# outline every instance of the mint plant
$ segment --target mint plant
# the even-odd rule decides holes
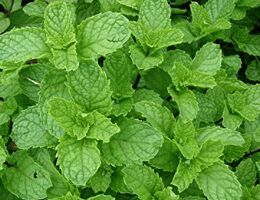
[[[0,0],[0,7],[0,200],[38,200],[42,199],[59,200],[128,200],[256,200],[260,198],[260,46],[259,23],[260,2],[255,0],[206,0],[200,1],[176,0],[38,0],[27,2],[19,0]]]

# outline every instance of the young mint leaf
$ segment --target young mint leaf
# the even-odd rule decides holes
[[[178,196],[173,192],[171,187],[166,187],[168,188],[165,188],[161,191],[157,191],[155,194],[156,199],[161,200],[178,200],[179,198],[179,196]]]
[[[221,67],[222,57],[222,53],[220,49],[219,45],[212,43],[207,43],[207,44],[203,46],[200,50],[196,52],[196,56],[194,58],[192,62],[191,69],[205,74],[214,76],[219,68]]]
[[[224,146],[218,141],[214,141],[208,140],[210,141],[205,142],[200,148],[199,152],[195,155],[197,156],[191,160],[184,161],[180,160],[182,161],[179,164],[176,172],[171,183],[173,185],[177,186],[180,193],[181,192],[185,190],[186,190],[193,181],[200,173],[203,170],[217,162],[219,157],[221,156],[224,149]]]
[[[13,129],[12,134],[11,132],[11,137],[16,144],[20,149],[26,149],[38,147],[52,147],[56,144],[57,140],[52,136],[49,133],[45,128],[40,117],[37,106],[33,106],[28,108],[22,112],[21,113],[16,119],[14,122]]]
[[[249,79],[255,81],[260,80],[260,62],[258,61],[255,61],[251,62],[248,66],[247,71],[246,69],[246,74],[248,78]]]
[[[48,103],[51,98],[55,97],[59,97],[64,98],[70,100],[71,98],[68,89],[65,85],[66,79],[66,73],[62,71],[55,70],[51,70],[46,76],[43,80],[41,88],[39,94],[39,100],[38,107],[43,123],[48,129],[50,132],[50,134],[58,138],[60,138],[63,133],[64,133],[60,126],[59,126],[57,122],[54,121],[49,113],[49,105]],[[52,78],[55,76],[55,79]]]
[[[228,18],[231,16],[232,12],[234,9],[238,0],[232,0],[228,1],[222,0],[208,0],[205,5],[205,9],[206,9],[210,16],[212,21],[216,21],[217,19],[224,18]]]
[[[69,192],[68,191],[75,193],[77,192],[76,188],[70,183],[68,181],[64,176],[62,176],[54,164],[49,153],[47,149],[39,148],[38,148],[31,153],[32,158],[46,170],[50,175],[51,180],[53,184],[53,186],[47,190],[47,194],[48,198],[61,197],[59,196],[65,195]]]
[[[121,116],[119,115],[125,116],[131,111],[134,105],[134,99],[132,98],[125,98],[127,99],[123,99],[118,102],[114,102],[112,106],[112,111],[111,111],[112,113],[111,114],[117,117]]]
[[[6,169],[5,168],[2,180],[4,184],[7,189],[18,197],[24,199],[42,199],[47,197],[47,190],[53,185],[51,181],[49,173],[42,167],[38,164],[29,156],[27,152],[23,151],[19,151],[11,155],[8,159],[8,161],[12,166]]]
[[[239,92],[235,92],[235,93],[228,95],[228,102],[232,110],[237,113],[244,118],[249,121],[253,121],[255,120],[257,116],[257,112],[255,110],[251,105],[247,103],[246,97],[247,96]]]
[[[172,172],[176,170],[179,160],[178,161],[179,152],[178,148],[173,141],[166,137],[164,137],[164,142],[162,146],[157,154],[153,159],[149,160],[149,164],[154,167],[168,172]]]
[[[173,134],[173,127],[175,120],[173,115],[166,107],[162,107],[161,105],[148,101],[141,101],[135,104],[135,110],[140,113],[141,113],[142,117],[143,117],[155,128],[163,133],[164,135],[169,137],[172,138]],[[157,116],[156,118],[154,117]]]
[[[120,50],[117,51],[107,56],[105,61],[104,64],[104,70],[109,79],[110,79],[111,87],[113,94],[112,96],[117,99],[121,99],[129,97],[131,97],[134,91],[132,87],[132,77],[133,71],[136,71],[136,69],[127,53],[120,49]]]
[[[127,18],[118,13],[106,12],[105,13],[96,15],[92,17],[88,18],[79,25],[77,29],[77,49],[80,56],[86,59],[96,58],[100,55],[104,56],[109,53],[115,52],[118,48],[122,47],[125,42],[129,39],[130,35],[127,24],[128,22]]]
[[[203,143],[206,141],[211,140],[216,141],[220,141],[225,145],[229,145],[240,146],[244,144],[244,139],[238,131],[235,131],[227,128],[223,128],[216,126],[212,126],[214,127],[206,127],[199,130],[198,129],[197,139],[199,143]]]
[[[198,165],[194,164],[189,164],[189,162],[187,162],[187,163],[181,160],[176,171],[172,181],[171,184],[177,187],[179,192],[182,192],[188,188],[189,186],[197,176],[200,171],[200,169]]]
[[[47,3],[43,1],[39,0],[36,0],[36,1],[28,3],[27,5],[23,7],[23,10],[27,15],[39,17],[44,17],[44,12],[47,6]]]
[[[53,56],[51,60],[55,66],[56,68],[61,69],[65,69],[68,71],[75,70],[78,68],[79,64],[79,62],[77,58],[76,47],[76,45],[75,44],[71,44],[73,45],[69,46],[65,49],[52,49],[52,56]]]
[[[159,52],[155,52],[151,54],[146,55],[146,52],[138,45],[132,45],[128,48],[130,48],[131,59],[132,59],[133,64],[135,64],[139,70],[148,70],[156,66],[157,66],[163,62],[163,57]]]
[[[87,182],[97,171],[101,164],[100,153],[95,141],[85,139],[79,140],[66,135],[60,139],[60,143],[57,147],[57,151],[58,163],[65,177],[71,181],[74,185],[80,185],[84,186]]]
[[[16,29],[6,33],[0,36],[0,58],[1,62],[5,61],[10,62],[15,62],[26,61],[30,59],[35,59],[49,56],[49,49],[47,45],[45,43],[46,38],[43,30],[39,28],[30,28],[26,28]]]
[[[141,5],[139,15],[139,20],[141,24],[142,24],[150,30],[156,31],[157,30],[166,28],[170,27],[171,19],[170,21],[171,10],[166,0],[145,0]]]
[[[89,126],[93,124],[88,124],[88,122],[86,122],[86,126],[85,127],[82,123],[81,125],[78,119],[77,121],[78,116],[81,114],[82,110],[78,105],[70,101],[60,98],[53,98],[48,102],[49,106],[49,112],[53,119],[62,127],[65,132],[73,137],[78,137],[76,138],[81,139],[85,137],[89,129]]]
[[[236,174],[238,181],[242,184],[240,185],[250,187],[254,186],[257,178],[257,174],[256,167],[253,160],[250,158],[248,158],[240,163],[236,169],[235,176]]]
[[[122,118],[121,120],[117,122],[117,123],[120,128],[120,132],[114,135],[110,140],[110,142],[101,146],[102,155],[107,162],[113,165],[132,164],[136,164],[144,162],[142,161],[147,161],[155,157],[161,147],[163,143],[163,138],[161,133],[149,125],[144,122],[138,120]]]
[[[181,91],[177,91],[172,87],[168,89],[168,90],[170,94],[176,102],[178,106],[180,114],[181,117],[184,122],[188,122],[191,121],[196,118],[197,114],[199,109],[197,99],[196,101],[196,97],[192,91],[187,89],[182,89]]]
[[[107,114],[111,112],[112,106],[112,101],[111,97],[112,93],[110,87],[109,81],[106,76],[104,72],[100,69],[99,65],[92,61],[85,61],[80,64],[78,69],[74,72],[70,72],[67,77],[67,85],[72,96],[76,103],[80,105],[84,108],[86,112],[90,112],[96,110],[103,114]]]
[[[197,178],[196,181],[199,186],[202,190],[205,195],[210,200],[222,199],[226,200],[231,199],[239,199],[242,195],[242,193],[241,186],[233,172],[223,163],[222,162],[218,162],[213,165],[203,170]]]
[[[122,169],[124,176],[124,180],[128,188],[132,190],[134,194],[135,194],[141,199],[152,199],[155,193],[155,192],[160,191],[164,188],[164,185],[159,175],[155,173],[152,169],[146,166],[140,165],[130,165]]]
[[[196,156],[199,150],[199,147],[195,137],[196,131],[194,126],[192,122],[188,122],[186,123],[181,119],[179,119],[176,123],[174,129],[174,140],[177,146],[184,157],[188,159],[191,159]],[[190,150],[191,148],[192,150],[192,151]]]
[[[76,41],[75,36],[74,30],[72,22],[72,15],[66,3],[61,1],[57,1],[51,3],[46,7],[44,15],[44,28],[46,33],[47,41],[45,41],[53,47],[59,49],[61,49]]]
[[[111,176],[113,172],[113,170],[109,165],[103,164],[98,170],[96,174],[92,177],[91,177],[87,183],[87,185],[91,187],[94,191],[95,193],[100,192],[107,192],[105,191],[109,188],[111,181]]]

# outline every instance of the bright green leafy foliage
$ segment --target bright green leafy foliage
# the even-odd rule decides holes
[[[19,151],[21,152],[16,153],[9,158],[12,166],[5,170],[3,176],[2,180],[7,189],[14,194],[24,199],[40,199],[48,197],[46,192],[52,185],[51,181],[50,176],[46,170],[38,164],[29,156],[27,152],[23,151]]]
[[[98,145],[93,141],[84,139],[80,140],[76,140],[76,139],[69,136],[64,136],[61,140],[60,144],[57,146],[57,150],[58,162],[66,178],[70,180],[76,185],[85,185],[89,178],[93,176],[97,171],[101,164],[100,157],[100,153],[96,145]]]
[[[259,0],[206,0],[200,1],[178,0],[35,0],[30,2],[19,0],[0,0],[0,200],[165,200],[260,200],[260,69]]]

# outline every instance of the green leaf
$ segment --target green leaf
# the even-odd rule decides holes
[[[257,85],[254,85],[248,88],[245,93],[247,105],[248,103],[259,115],[260,111],[260,84],[255,84]]]
[[[51,135],[56,136],[54,137],[60,138],[63,133],[64,133],[62,129],[58,124],[58,123],[54,121],[49,113],[49,107],[48,102],[51,98],[56,97],[60,97],[69,100],[71,100],[70,93],[69,95],[68,89],[65,85],[66,79],[66,73],[62,71],[55,70],[51,70],[45,77],[42,82],[41,88],[39,94],[39,101],[38,105],[40,114],[44,124],[48,129]]]
[[[98,64],[93,61],[85,61],[81,62],[79,68],[74,72],[70,72],[67,77],[67,85],[72,96],[76,103],[80,105],[84,108],[86,112],[90,112],[96,110],[103,114],[107,114],[111,112],[112,106],[112,102],[111,97],[112,93],[110,90],[110,85],[105,74],[101,69]]]
[[[112,123],[110,119],[99,113],[95,111],[91,114],[93,114],[93,118],[94,122],[89,128],[89,130],[86,137],[89,138],[98,140],[102,140],[104,143],[108,143],[110,140],[110,139],[112,136],[120,131],[120,129],[117,125]]]
[[[254,61],[252,61],[248,66],[246,70],[246,75],[248,78],[249,79],[255,81],[256,81],[260,80],[260,62],[256,60]]]
[[[19,83],[24,95],[25,95],[30,99],[36,102],[38,102],[39,97],[39,93],[41,85],[41,83],[43,80],[45,76],[49,71],[50,70],[50,66],[46,63],[47,64],[36,64],[28,66],[20,71],[19,76]]]
[[[136,103],[142,101],[151,101],[157,104],[162,105],[163,101],[163,100],[159,95],[159,94],[152,90],[150,90],[145,88],[141,88],[134,91],[136,92],[133,94],[134,102]]]
[[[163,138],[160,132],[150,126],[144,122],[138,120],[123,118],[117,122],[117,123],[120,128],[120,132],[116,134],[111,138],[109,143],[101,145],[102,154],[104,158],[109,164],[116,165],[129,164],[142,163],[143,161],[147,161],[155,157],[161,147],[163,143]]]
[[[242,123],[243,122],[243,118],[240,115],[231,113],[230,112],[227,107],[228,106],[225,106],[223,114],[223,120],[222,122],[223,126],[232,130],[236,130]]]
[[[112,113],[111,114],[117,117],[119,117],[121,115],[125,116],[132,110],[134,103],[134,102],[133,98],[125,98],[127,99],[123,99],[118,102],[114,102],[112,106],[112,111],[111,111]]]
[[[79,62],[77,57],[76,48],[76,44],[71,44],[73,45],[69,46],[65,49],[52,49],[52,56],[53,56],[51,60],[55,66],[56,68],[61,69],[66,69],[67,71],[76,70],[79,66]]]
[[[86,139],[78,140],[66,135],[61,138],[60,143],[57,147],[57,151],[58,163],[60,166],[61,170],[65,177],[71,181],[74,185],[80,185],[84,186],[87,182],[97,171],[101,164],[99,148],[98,150],[96,142]]]
[[[169,97],[169,92],[168,94],[167,87],[169,87],[171,84],[171,78],[168,74],[168,73],[163,70],[159,68],[154,68],[147,71],[142,74],[142,77],[144,81],[146,87],[158,93],[161,97],[166,99],[167,98]]]
[[[139,13],[139,21],[145,26],[151,30],[156,31],[156,30],[170,27],[171,22],[170,18],[171,12],[170,6],[168,4],[166,0],[145,0],[141,5]]]
[[[24,151],[20,151],[13,154],[8,160],[11,165],[12,166],[6,169],[5,168],[2,180],[6,188],[11,192],[20,198],[25,199],[33,199],[31,200],[43,199],[47,197],[47,191],[52,185],[49,173],[43,168],[39,165]]]
[[[167,108],[153,102],[147,101],[141,101],[135,104],[135,109],[136,111],[141,113],[142,117],[143,117],[155,128],[160,131],[165,135],[169,137],[172,137],[173,133],[173,127],[175,120],[173,115],[170,110],[167,109]]]
[[[68,101],[62,98],[52,98],[49,102],[49,112],[52,117],[63,129],[66,133],[73,137],[77,137],[79,140],[85,137],[89,129],[90,123],[85,126],[83,126],[77,119],[79,114],[80,116],[82,109],[76,104],[70,101]]]
[[[56,138],[55,138],[49,134],[48,130],[46,130],[40,117],[37,106],[32,106],[21,112],[18,117],[14,120],[13,130],[11,134],[11,137],[16,144],[20,149],[26,149],[40,147],[53,147],[56,143]]]
[[[222,57],[222,53],[220,48],[219,45],[212,43],[206,43],[198,52],[197,50],[196,55],[194,58],[192,62],[191,68],[192,70],[207,74],[208,75],[214,76],[219,68],[221,67]]]
[[[164,185],[159,175],[152,170],[152,168],[146,166],[140,165],[130,165],[122,169],[124,176],[124,180],[128,188],[132,190],[134,194],[136,194],[139,198],[140,199],[152,199],[153,195],[158,191],[162,190],[164,187]]]
[[[131,97],[134,91],[132,87],[132,74],[134,70],[135,72],[135,67],[132,63],[131,59],[127,53],[120,49],[120,50],[108,55],[105,60],[104,64],[104,68],[103,68],[107,75],[110,80],[111,85],[111,89],[113,92],[113,97],[117,99],[121,99],[129,97]]]
[[[4,13],[0,12],[0,33],[2,33],[9,27],[10,23],[10,19],[7,17],[6,17]]]
[[[205,169],[212,165],[214,163],[218,161],[219,157],[221,157],[224,150],[224,145],[219,141],[208,140],[202,145],[200,151],[195,159],[199,164],[201,169]]]
[[[203,143],[206,141],[211,140],[216,141],[220,141],[225,145],[230,145],[239,146],[243,145],[245,141],[244,140],[240,133],[237,131],[232,130],[227,128],[223,128],[216,126],[211,126],[213,127],[208,127],[198,130],[197,139],[199,143]]]
[[[47,43],[51,45],[53,47],[59,49],[66,47],[70,44],[76,41],[75,36],[74,30],[72,22],[72,15],[66,3],[61,1],[57,1],[51,3],[46,7],[44,15],[44,27],[46,34],[47,39]]]
[[[127,25],[129,21],[125,17],[118,13],[107,12],[99,14],[92,17],[88,18],[79,25],[77,31],[77,49],[80,56],[87,59],[95,58],[101,55],[105,56],[106,54],[111,53],[115,51],[119,48],[123,46],[123,44],[130,38],[130,33]]]
[[[195,134],[196,134],[195,128],[192,122],[188,122],[186,123],[181,119],[179,119],[175,125],[174,129],[174,133],[175,135],[174,140],[180,151],[185,158],[190,159],[191,159],[196,156],[199,150],[199,147],[197,142],[195,138]]]
[[[164,142],[162,146],[157,154],[153,159],[149,160],[149,164],[154,167],[158,169],[161,169],[168,172],[172,172],[175,171],[179,162],[178,158],[179,152],[178,148],[173,141],[166,137],[164,137]]]
[[[235,175],[236,175],[238,180],[241,184],[243,186],[250,187],[254,186],[257,179],[257,174],[256,167],[252,159],[250,158],[248,158],[240,163],[236,169]]]
[[[1,62],[5,61],[10,62],[14,61],[15,62],[26,61],[30,59],[35,59],[39,58],[46,57],[49,55],[49,50],[46,44],[45,43],[46,38],[43,30],[39,28],[25,27],[27,28],[15,29],[4,34],[0,36],[0,58]]]
[[[199,109],[197,99],[196,101],[196,97],[192,91],[187,89],[182,89],[181,91],[177,91],[173,88],[172,87],[168,89],[168,90],[173,99],[177,104],[180,112],[180,115],[183,121],[186,122],[192,121],[192,120],[196,118],[197,114]]]
[[[260,56],[260,37],[259,35],[255,35],[249,34],[249,30],[246,28],[239,29],[237,28],[233,31],[234,33],[232,38],[234,41],[238,46],[240,50],[254,56]]]
[[[239,199],[242,195],[242,193],[241,186],[233,172],[224,164],[222,162],[218,162],[213,165],[203,170],[197,178],[196,181],[199,186],[203,191],[203,192],[208,199],[211,200],[221,199],[225,200],[234,199]]]
[[[166,187],[168,188],[165,188],[161,191],[157,191],[155,194],[156,199],[161,200],[177,200],[180,198],[173,192],[171,187]]]
[[[35,0],[37,1],[31,2],[27,4],[23,7],[23,10],[27,15],[39,17],[44,17],[44,11],[46,8],[47,7],[47,3],[43,1],[39,0]]]
[[[212,21],[216,21],[217,19],[224,18],[229,18],[231,15],[236,5],[236,2],[239,0],[232,0],[228,1],[222,0],[209,0],[205,5],[205,7],[210,16]]]
[[[176,172],[171,183],[173,185],[177,187],[179,192],[182,192],[188,188],[189,186],[197,176],[200,171],[200,167],[195,164],[189,164],[187,161],[187,163],[181,160],[179,164]]]
[[[138,45],[132,45],[129,47],[130,51],[131,57],[133,64],[135,64],[139,70],[148,70],[157,66],[163,62],[163,57],[159,52],[155,52],[151,54],[146,55],[148,54]]]
[[[95,193],[102,192],[107,192],[105,191],[109,188],[111,181],[111,176],[113,171],[111,167],[108,165],[101,165],[101,166],[98,170],[96,174],[90,178],[87,184],[89,186],[93,189]]]
[[[180,30],[171,28],[164,28],[166,29],[161,29],[157,31],[151,31],[147,37],[145,37],[146,44],[150,47],[154,47],[153,48],[159,49],[170,46],[174,45],[179,44],[182,42],[183,36],[182,32]]]
[[[74,192],[76,193],[76,190],[74,186],[70,183],[68,181],[63,175],[61,175],[56,166],[55,166],[47,149],[39,148],[32,151],[31,155],[35,161],[43,167],[50,175],[51,181],[53,184],[53,186],[52,187],[48,189],[47,194],[48,198],[60,197],[61,195],[65,195],[69,192],[68,191],[75,193]]]
[[[246,96],[249,96],[249,99],[252,94],[255,98],[255,95],[257,95],[257,93],[255,94],[250,93],[251,90],[247,90],[249,91],[248,95],[245,95],[239,92],[236,92],[232,94],[228,95],[228,101],[230,106],[233,111],[237,113],[241,116],[247,120],[252,121],[253,121],[256,119],[257,115],[257,113],[254,107],[249,104],[251,103],[247,102]],[[251,101],[255,101],[257,102],[257,98],[256,101],[255,99]],[[257,110],[257,106],[256,104],[256,108]]]

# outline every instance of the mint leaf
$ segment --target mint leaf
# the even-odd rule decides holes
[[[130,165],[122,169],[124,176],[124,180],[128,188],[132,190],[134,194],[135,194],[141,199],[151,199],[157,190],[158,192],[164,188],[164,185],[161,179],[158,174],[157,174],[150,168],[146,166],[138,165]]]
[[[104,65],[104,70],[106,74],[110,80],[111,86],[111,90],[113,91],[113,95],[112,96],[117,99],[121,99],[129,97],[131,97],[134,91],[132,87],[131,80],[132,82],[132,75],[135,70],[135,66],[132,63],[127,53],[120,49],[120,50],[117,51],[107,56]]]
[[[51,60],[55,66],[56,68],[61,69],[65,69],[68,71],[75,70],[78,68],[79,64],[77,57],[76,49],[76,45],[74,44],[70,46],[69,46],[65,49],[52,49],[52,54],[53,56]]]
[[[207,44],[203,46],[200,50],[196,52],[196,56],[194,58],[192,62],[191,69],[196,71],[210,75],[215,75],[217,71],[221,66],[222,58],[222,54],[219,46],[213,43],[207,43]]]
[[[231,130],[227,128],[223,128],[215,126],[216,127],[210,127],[202,128],[197,135],[197,140],[201,143],[202,143],[208,140],[218,141],[218,140],[222,142],[225,145],[230,145],[239,146],[243,145],[244,141],[243,137],[241,135],[238,131]]]
[[[25,151],[19,151],[7,159],[13,165],[4,171],[2,180],[6,188],[11,192],[20,198],[25,199],[41,199],[47,197],[47,191],[52,185],[49,173],[32,159]]]
[[[96,173],[101,164],[100,157],[100,153],[95,142],[87,139],[77,140],[74,138],[65,135],[65,136],[61,138],[60,143],[57,147],[57,151],[58,163],[65,177],[70,180],[73,184],[78,185],[85,185],[90,178]]]
[[[222,199],[239,199],[242,195],[242,193],[241,186],[233,172],[224,164],[220,162],[218,162],[203,171],[202,171],[196,180],[197,183],[209,200]],[[229,187],[226,186],[228,185]]]
[[[170,94],[176,102],[178,106],[180,113],[180,115],[184,122],[192,121],[192,120],[196,118],[197,114],[199,109],[197,99],[196,101],[196,97],[192,91],[187,89],[184,89],[180,91],[176,91],[175,89],[171,88],[168,89],[168,90]]]
[[[104,56],[109,53],[115,52],[118,48],[122,47],[125,42],[129,39],[130,35],[127,25],[128,21],[125,17],[118,13],[106,12],[105,13],[96,15],[87,19],[80,24],[77,29],[77,40],[78,42],[77,47],[79,55],[84,58],[89,59],[98,57],[99,54]],[[100,32],[97,30],[101,28]]]
[[[160,105],[152,102],[146,101],[142,101],[135,104],[135,109],[136,111],[141,113],[142,117],[146,118],[146,119],[152,126],[160,131],[165,135],[169,137],[172,137],[173,133],[173,127],[175,119],[171,112],[167,108],[163,107]],[[154,117],[157,116],[156,118]]]
[[[46,44],[45,43],[46,38],[44,33],[42,29],[38,28],[22,28],[20,29],[16,29],[6,33],[0,36],[0,58],[1,62],[5,61],[10,62],[14,61],[15,62],[25,61],[31,59],[35,59],[45,57],[49,55],[49,50]],[[15,54],[15,57],[11,56]],[[15,46],[17,48],[12,48]]]
[[[72,96],[76,103],[80,105],[84,108],[86,112],[90,112],[96,110],[103,114],[107,114],[111,111],[112,105],[110,86],[109,82],[105,74],[94,61],[86,61],[81,63],[78,69],[74,72],[70,72],[67,77],[67,85]],[[88,88],[84,87],[88,85]]]
[[[17,146],[21,149],[26,149],[38,147],[51,147],[55,145],[57,141],[54,137],[49,134],[49,133],[45,128],[42,122],[36,106],[34,106],[25,110],[18,116],[14,122],[13,133],[12,131],[11,137],[15,142]]]
[[[140,163],[144,161],[147,161],[153,158],[158,152],[163,143],[163,138],[160,132],[153,128],[147,124],[138,120],[122,118],[121,120],[117,122],[117,123],[120,128],[120,132],[114,135],[110,140],[110,142],[101,146],[101,150],[104,158],[107,162],[113,165],[132,164]]]
[[[75,36],[74,30],[72,22],[72,15],[66,3],[64,2],[52,2],[46,7],[44,15],[44,28],[46,33],[47,41],[45,41],[53,47],[59,49],[63,48],[76,41]]]

